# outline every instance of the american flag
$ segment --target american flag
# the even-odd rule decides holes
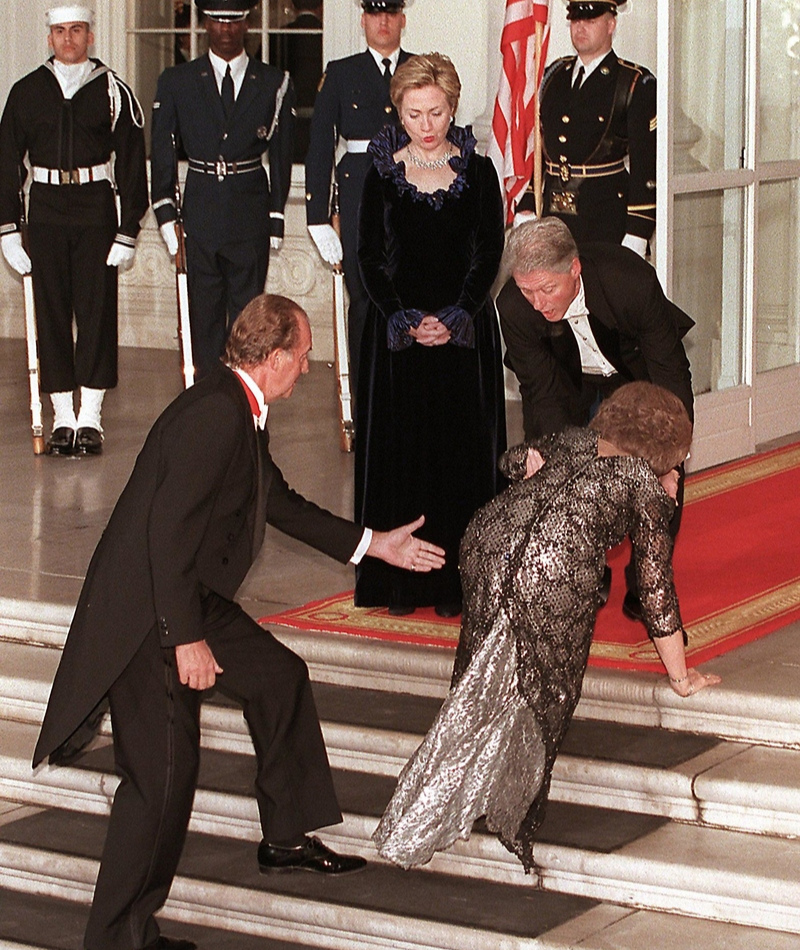
[[[526,188],[534,172],[534,157],[538,143],[538,92],[544,69],[549,38],[549,0],[507,0],[504,26],[500,43],[502,67],[492,122],[492,132],[487,153],[494,163],[505,193],[508,219],[512,219],[517,199]],[[537,32],[541,38],[540,54],[536,65]]]

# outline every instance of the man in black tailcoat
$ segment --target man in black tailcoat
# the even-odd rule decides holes
[[[520,225],[510,233],[504,264],[512,275],[496,299],[506,351],[505,364],[516,374],[520,387],[526,441],[571,425],[586,426],[601,401],[622,384],[635,380],[645,380],[661,385],[679,397],[693,420],[693,398],[690,368],[682,339],[695,322],[665,296],[653,267],[630,249],[605,242],[583,243],[579,249],[566,225],[554,216]],[[640,610],[633,569],[626,570],[628,589],[624,608],[627,614],[639,620]],[[683,483],[681,476],[678,509],[672,523],[673,537],[679,528]]]
[[[409,569],[423,571],[442,566],[443,551],[412,536],[423,520],[389,532],[369,531],[320,508],[290,489],[271,458],[265,424],[268,404],[290,396],[298,377],[307,371],[312,334],[304,311],[285,297],[261,295],[245,308],[232,329],[226,349],[226,361],[175,400],[154,424],[90,563],[52,690],[33,761],[63,762],[66,750],[106,694],[110,702],[116,769],[123,778],[115,796],[85,939],[86,950],[190,950],[194,944],[161,936],[153,915],[167,898],[184,843],[197,778],[201,692],[214,686],[242,706],[257,756],[255,790],[264,837],[257,854],[262,872],[299,868],[331,875],[356,870],[365,864],[363,858],[337,854],[306,832],[341,821],[305,663],[253,620],[232,599],[260,550],[266,522],[344,563],[369,555]]]
[[[627,0],[573,0],[566,5],[571,39],[577,55],[560,58],[549,66],[543,78],[541,92],[541,117],[544,157],[544,215],[557,215],[566,223],[578,243],[601,240],[622,243],[644,256],[654,229],[656,204],[656,81],[649,69],[619,58],[611,47],[619,8],[625,7]],[[519,202],[518,211],[532,211],[535,203],[531,190]]]
[[[293,141],[294,90],[288,74],[247,56],[244,46],[250,3],[245,0],[195,0],[209,36],[209,52],[193,61],[166,69],[159,78],[153,114],[151,163],[153,208],[170,255],[178,249],[175,231],[176,142],[189,158],[183,203],[193,352],[198,378],[212,371],[222,354],[230,326],[246,302],[264,290],[271,248],[280,248],[284,232],[284,209],[290,187]],[[261,161],[267,153],[269,176]]]
[[[309,232],[323,259],[330,264],[342,263],[349,296],[348,329],[351,380],[357,381],[359,353],[369,298],[360,277],[357,250],[358,212],[365,177],[373,161],[366,151],[369,142],[387,122],[397,122],[397,117],[389,96],[389,83],[398,65],[411,55],[399,47],[404,24],[406,0],[362,0],[361,24],[368,47],[366,51],[328,63],[315,101],[305,173],[306,193],[306,215]],[[332,177],[335,173],[338,184],[341,228],[341,242],[330,223]],[[345,152],[335,167],[336,145],[344,146]]]

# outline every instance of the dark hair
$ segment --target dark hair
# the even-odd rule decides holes
[[[624,452],[645,459],[658,477],[665,474],[682,462],[687,455],[692,437],[692,426],[685,406],[675,394],[650,382],[638,381],[623,385],[602,402],[589,426],[602,438]]]
[[[455,115],[460,97],[461,85],[457,72],[450,58],[437,51],[413,56],[397,67],[390,84],[390,94],[391,100],[396,109],[400,110],[404,95],[410,89],[418,89],[436,85],[444,94],[452,114]]]
[[[265,362],[270,353],[276,350],[291,350],[298,344],[300,320],[307,319],[306,313],[297,303],[283,296],[272,294],[261,294],[248,303],[234,322],[227,341],[224,358],[225,362],[232,367],[256,366]]]

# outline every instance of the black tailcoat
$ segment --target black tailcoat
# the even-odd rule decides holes
[[[265,521],[344,563],[352,556],[364,530],[314,505],[289,488],[269,454],[267,433],[257,434],[241,383],[232,371],[221,365],[214,373],[177,397],[154,424],[92,559],[56,675],[34,757],[34,765],[46,757],[78,728],[126,667],[154,627],[164,648],[203,639],[202,598],[205,590],[231,601],[260,549]]]
[[[653,267],[632,251],[609,243],[588,243],[579,247],[583,282],[590,323],[599,348],[620,375],[621,382],[646,379],[675,393],[694,417],[690,367],[681,339],[695,322],[665,296]],[[559,431],[568,425],[585,425],[588,421],[581,396],[582,376],[578,345],[569,326],[550,323],[525,299],[514,281],[509,279],[497,299],[501,327],[506,346],[505,364],[518,376],[522,398],[525,436],[528,441],[545,433]]]

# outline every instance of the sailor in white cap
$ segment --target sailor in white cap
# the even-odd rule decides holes
[[[0,246],[9,265],[21,274],[32,273],[38,335],[41,389],[50,395],[55,415],[48,450],[57,455],[98,454],[102,451],[101,407],[105,390],[117,384],[117,272],[131,266],[141,219],[148,208],[142,112],[131,90],[105,65],[87,54],[94,41],[92,8],[82,5],[60,5],[47,10],[48,44],[54,53],[47,62],[12,86],[0,124]],[[25,159],[31,166],[27,252],[22,244],[23,190],[28,174]],[[80,406],[76,416],[72,393],[80,388]],[[119,197],[120,213],[118,218],[115,195]],[[73,339],[73,320],[78,330]]]
[[[153,115],[151,158],[153,208],[168,250],[173,256],[177,248],[175,226],[176,145],[181,146],[189,161],[183,202],[192,344],[197,377],[202,377],[215,368],[224,349],[229,329],[242,307],[264,290],[271,247],[278,249],[284,234],[284,208],[290,187],[293,141],[294,89],[288,74],[247,55],[244,44],[251,3],[246,0],[195,0],[209,37],[209,52],[194,60],[165,70],[159,78]],[[269,176],[261,160],[266,152]]]
[[[644,256],[655,225],[656,119],[656,79],[646,67],[620,59],[611,47],[619,13],[626,12],[632,0],[564,0],[572,43],[577,55],[557,59],[544,74],[541,92],[541,118],[544,152],[544,215],[555,214],[566,223],[577,242],[600,240],[623,244]],[[518,210],[534,210],[534,195],[529,192],[519,203]]]

